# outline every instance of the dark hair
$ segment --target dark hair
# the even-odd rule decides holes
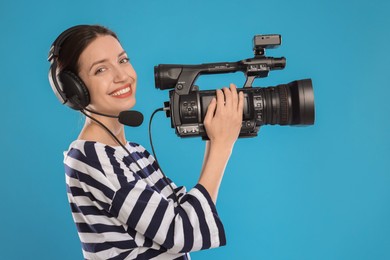
[[[74,30],[64,41],[61,45],[57,61],[59,66],[60,70],[69,70],[77,75],[79,72],[79,58],[81,54],[89,44],[99,36],[109,35],[114,37],[119,41],[118,37],[114,32],[103,26],[99,25],[84,25],[86,26],[81,26]]]

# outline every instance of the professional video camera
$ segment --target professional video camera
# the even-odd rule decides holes
[[[177,135],[181,137],[201,136],[203,140],[208,138],[203,123],[207,108],[212,99],[216,94],[215,90],[207,90],[201,91],[194,83],[198,76],[202,74],[211,74],[230,73],[240,71],[246,75],[246,81],[243,88],[237,90],[244,92],[244,109],[242,126],[239,137],[256,137],[261,125],[313,125],[315,116],[314,97],[311,79],[298,80],[285,84],[267,87],[252,87],[254,79],[267,77],[270,70],[284,69],[287,60],[283,58],[265,57],[265,49],[275,48],[281,44],[281,36],[277,34],[270,35],[256,35],[253,39],[253,45],[254,57],[236,62],[209,63],[197,65],[160,64],[154,67],[155,79],[155,86],[161,90],[170,89],[169,93],[170,101],[163,103],[167,116],[171,118],[171,125],[175,130]]]

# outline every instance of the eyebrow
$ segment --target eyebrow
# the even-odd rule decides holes
[[[100,60],[93,62],[91,66],[90,67],[89,71],[91,71],[94,66],[100,63],[103,63],[109,60],[107,59],[103,59],[101,60]],[[126,51],[122,51],[122,52],[118,54],[118,58],[119,57],[123,55],[126,54]]]

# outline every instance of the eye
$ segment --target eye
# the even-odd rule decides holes
[[[122,63],[120,64],[124,63],[128,63],[129,62],[129,58],[125,57],[121,59],[120,59],[119,63]]]
[[[105,71],[106,69],[107,68],[101,67],[99,68],[95,71],[95,75],[99,74]]]

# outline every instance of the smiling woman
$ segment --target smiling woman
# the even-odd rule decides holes
[[[95,111],[107,114],[118,114],[122,111],[128,110],[134,106],[136,101],[135,99],[137,76],[135,71],[130,63],[126,53],[116,38],[110,35],[98,35],[96,39],[89,44],[81,54],[79,58],[79,68],[78,75],[88,88],[90,95],[91,102],[88,107]],[[99,120],[106,123],[107,117],[100,117]]]
[[[62,33],[53,44],[49,56],[51,63],[49,78],[53,89],[61,101],[82,112],[87,116],[85,124],[78,137],[70,146],[64,158],[68,198],[81,243],[85,259],[189,259],[189,252],[222,246],[226,244],[224,229],[216,209],[215,204],[223,174],[241,127],[243,108],[243,93],[237,93],[235,85],[217,91],[216,96],[209,106],[204,122],[210,140],[206,144],[205,159],[198,183],[187,193],[186,188],[177,186],[163,174],[154,158],[141,145],[127,141],[123,125],[114,117],[108,117],[103,114],[115,115],[134,107],[137,81],[137,75],[130,62],[115,33],[102,26],[81,25],[71,28]]]

